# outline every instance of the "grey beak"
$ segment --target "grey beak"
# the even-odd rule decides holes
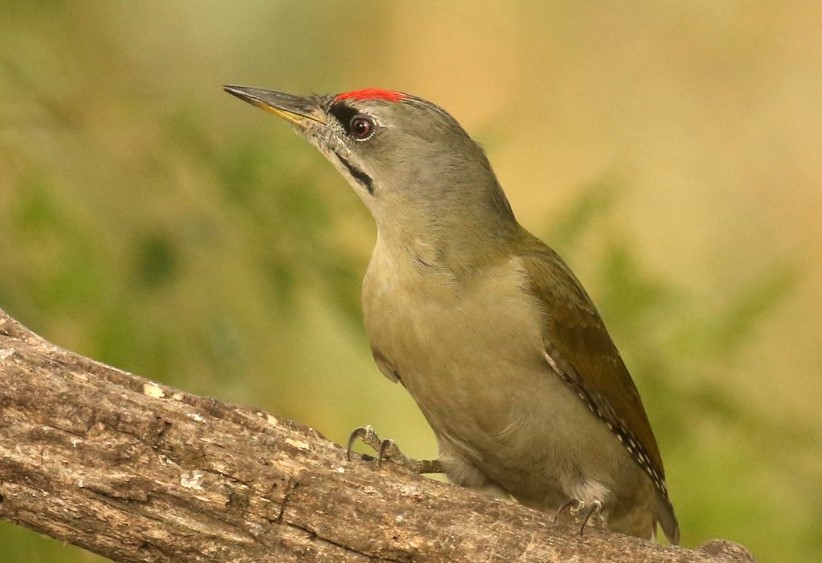
[[[243,86],[225,85],[224,90],[228,93],[259,108],[274,114],[292,123],[302,129],[306,129],[311,122],[326,125],[325,115],[318,105],[316,97],[302,96],[297,96],[285,93]]]

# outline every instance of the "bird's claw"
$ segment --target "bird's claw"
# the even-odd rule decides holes
[[[403,465],[408,461],[413,461],[406,458],[399,449],[395,442],[391,439],[385,439],[380,441],[380,445],[378,451],[378,456],[377,458],[378,466],[382,466],[382,461],[386,459],[391,459]]]
[[[588,505],[583,501],[576,499],[570,499],[559,507],[554,517],[554,522],[556,523],[561,514],[567,511],[572,515],[577,522],[581,521],[579,535],[583,535],[584,530],[589,522],[598,522],[603,521],[602,509],[604,504],[599,500],[594,500]]]
[[[379,453],[381,446],[381,441],[378,436],[370,425],[356,428],[350,435],[347,443],[346,458],[350,462],[352,449],[358,439]],[[368,459],[374,459],[369,456],[364,456]]]
[[[350,462],[352,448],[358,439],[377,452],[377,462],[380,467],[384,460],[389,460],[415,473],[444,473],[439,460],[415,460],[404,455],[392,439],[381,439],[369,424],[354,430],[350,436],[347,445],[346,457]],[[370,456],[362,456],[366,459],[374,459]]]
[[[560,506],[555,513],[554,518],[554,523],[557,523],[561,515],[567,511],[578,510],[578,505],[581,504],[581,501],[571,498]]]

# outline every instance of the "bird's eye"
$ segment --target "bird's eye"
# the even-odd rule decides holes
[[[371,137],[375,129],[374,121],[369,117],[361,115],[356,115],[349,121],[349,132],[354,139],[359,140],[365,140]]]

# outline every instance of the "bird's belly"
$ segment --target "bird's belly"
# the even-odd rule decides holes
[[[527,308],[526,298],[511,279],[507,299],[498,291],[476,289],[460,291],[453,290],[434,281],[427,285],[424,279],[406,286],[371,280],[378,290],[366,286],[363,303],[366,329],[376,356],[384,358],[414,398],[438,435],[445,433],[469,444],[485,436],[502,435],[515,409],[517,391],[529,385],[527,371],[539,370],[544,364],[540,354],[540,332],[536,314]],[[487,295],[495,295],[496,302],[487,301]]]
[[[436,287],[415,296],[388,292],[364,299],[365,325],[375,352],[386,359],[419,406],[444,449],[456,453],[498,485],[524,503],[540,508],[553,508],[575,493],[581,481],[610,485],[624,464],[633,464],[620,444],[567,386],[550,369],[542,356],[541,319],[514,279],[496,278],[494,288],[479,288],[465,295],[439,295]],[[483,299],[483,295],[494,295],[494,302]]]

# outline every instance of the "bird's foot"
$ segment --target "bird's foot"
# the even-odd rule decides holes
[[[595,500],[588,504],[583,501],[576,499],[570,499],[559,507],[554,517],[554,523],[567,510],[577,522],[581,521],[579,535],[583,535],[584,530],[588,523],[600,525],[604,525],[605,521],[602,512],[603,506],[601,500]]]
[[[410,458],[404,455],[394,441],[390,439],[381,439],[370,425],[353,430],[347,444],[346,457],[350,461],[353,444],[359,440],[377,452],[377,465],[382,465],[383,460],[389,460],[408,469],[409,471],[420,474],[425,473],[444,473],[440,460],[418,460]],[[373,457],[365,455],[363,459],[373,459]]]

